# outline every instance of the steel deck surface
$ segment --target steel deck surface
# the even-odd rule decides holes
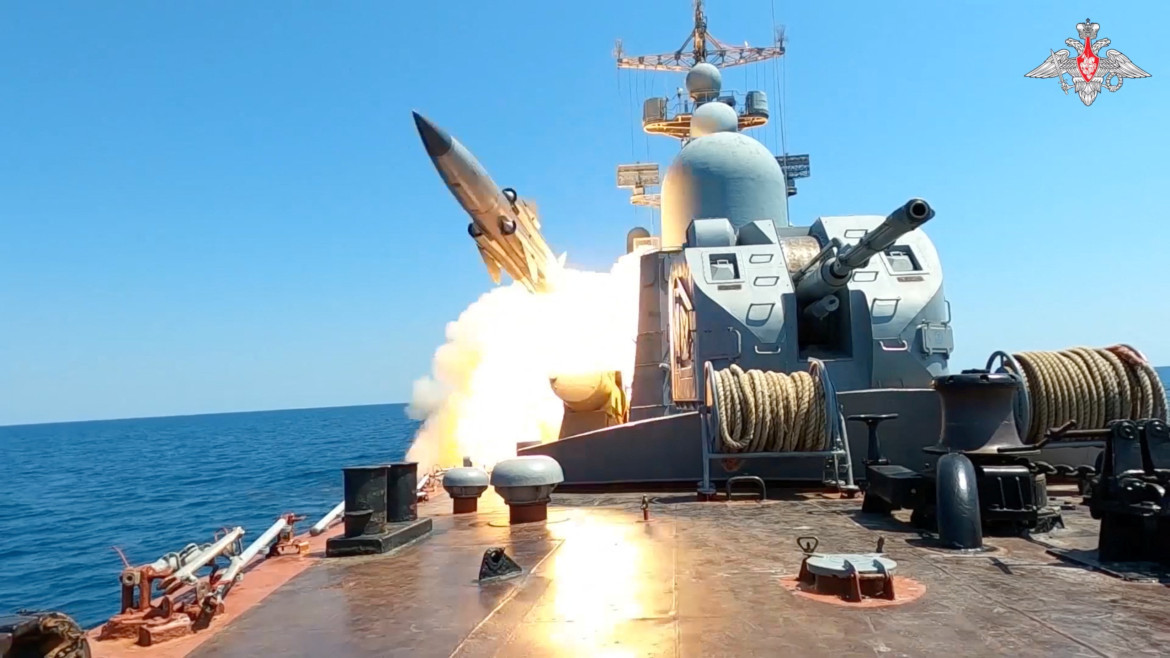
[[[916,532],[892,520],[860,514],[860,502],[816,495],[792,495],[780,500],[700,503],[684,494],[651,496],[650,523],[642,522],[641,495],[555,495],[547,523],[507,527],[507,509],[491,490],[482,495],[479,514],[454,517],[445,495],[419,508],[434,519],[433,534],[388,555],[326,560],[313,565],[212,636],[190,655],[199,656],[561,656],[1102,656],[1170,654],[1170,593],[1163,585],[1134,583],[1060,561],[1039,544],[1022,538],[988,538],[989,553],[961,555],[928,548]],[[803,557],[795,538],[816,535],[820,552],[869,552],[885,536],[885,553],[898,563],[896,575],[923,583],[926,594],[904,606],[857,608],[811,600],[786,590],[781,581],[797,573]],[[501,545],[525,570],[513,579],[480,586],[476,579],[484,550]],[[1094,546],[1096,524],[1080,506],[1066,511],[1062,543]]]

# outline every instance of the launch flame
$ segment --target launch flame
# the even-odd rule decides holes
[[[469,306],[457,320],[446,325],[446,343],[436,350],[431,374],[416,381],[407,414],[423,423],[406,457],[419,463],[420,470],[459,465],[465,456],[486,467],[514,455],[518,441],[552,441],[558,437],[564,406],[549,387],[551,376],[619,370],[627,387],[632,380],[637,325],[639,252],[622,256],[608,272],[591,272],[555,267],[550,292],[531,294],[518,284],[494,288]]]

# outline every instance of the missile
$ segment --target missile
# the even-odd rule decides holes
[[[473,155],[457,140],[415,111],[413,117],[426,151],[447,187],[471,219],[467,231],[475,243],[493,281],[499,285],[501,271],[506,271],[512,279],[522,284],[531,292],[548,291],[550,270],[564,263],[556,259],[541,233],[538,213],[534,204],[519,197],[513,188],[500,189]]]

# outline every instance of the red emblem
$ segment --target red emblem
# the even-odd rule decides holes
[[[1092,82],[1093,76],[1097,72],[1100,60],[1092,50],[1089,39],[1086,39],[1084,51],[1076,58],[1077,66],[1079,72],[1086,82]]]
[[[1049,50],[1049,55],[1041,64],[1024,76],[1030,78],[1055,78],[1066,95],[1072,89],[1086,106],[1090,106],[1102,91],[1118,92],[1126,78],[1147,78],[1151,75],[1134,64],[1128,57],[1116,49],[1110,48],[1111,40],[1106,38],[1096,39],[1101,25],[1087,19],[1076,25],[1077,39],[1068,38],[1064,42],[1070,47],[1059,50]],[[1077,51],[1076,55],[1072,55],[1072,49]],[[1069,81],[1064,80],[1069,75]]]

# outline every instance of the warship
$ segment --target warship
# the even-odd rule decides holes
[[[621,165],[616,180],[636,204],[660,208],[661,232],[634,227],[626,238],[639,263],[636,354],[629,382],[618,372],[550,373],[549,384],[564,404],[560,436],[548,442],[517,441],[515,458],[421,472],[412,461],[344,468],[345,499],[304,534],[295,529],[304,518],[286,514],[244,548],[242,527],[121,573],[121,612],[88,632],[60,613],[25,613],[0,621],[0,656],[551,656],[956,655],[1101,656],[1166,653],[1162,622],[1170,622],[1170,432],[1164,387],[1143,354],[1127,345],[990,355],[984,369],[951,372],[954,342],[939,253],[922,228],[937,214],[927,199],[912,197],[887,215],[820,217],[807,226],[791,222],[786,201],[808,169],[808,157],[772,153],[748,133],[771,119],[766,93],[725,91],[720,70],[784,56],[783,40],[766,47],[728,46],[709,35],[701,1],[695,1],[693,31],[679,50],[657,56],[616,56],[619,67],[685,73],[685,99],[650,98],[643,105],[642,129],[683,143],[663,177],[656,164]],[[427,155],[469,218],[468,232],[494,281],[504,273],[536,296],[554,287],[559,262],[542,236],[536,206],[495,183],[467,147],[417,111],[413,118]]]

